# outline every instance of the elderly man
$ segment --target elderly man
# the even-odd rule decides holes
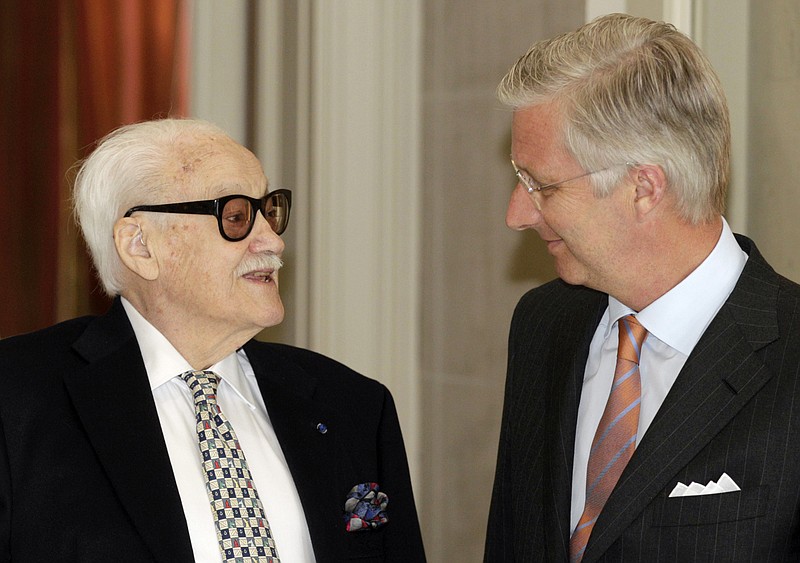
[[[79,169],[75,189],[76,212],[106,292],[117,297],[106,316],[75,319],[42,331],[0,341],[0,560],[116,562],[258,561],[262,562],[425,561],[404,448],[393,400],[386,388],[321,355],[288,346],[253,341],[261,329],[281,322],[284,312],[278,290],[278,275],[291,202],[289,190],[268,191],[267,180],[256,157],[210,123],[190,120],[160,120],[123,127],[105,138]]]
[[[505,218],[512,230],[534,229],[545,242],[560,278],[528,292],[518,304],[511,326],[506,396],[486,547],[485,561],[774,561],[800,558],[800,407],[800,287],[773,272],[750,239],[733,234],[722,216],[729,170],[729,118],[720,83],[700,49],[670,25],[622,15],[608,15],[565,35],[535,44],[510,70],[498,89],[500,99],[514,109],[511,159],[518,179]]]

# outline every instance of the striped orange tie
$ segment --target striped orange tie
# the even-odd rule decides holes
[[[639,365],[642,344],[648,333],[631,314],[619,320],[619,342],[613,384],[606,406],[596,432],[590,452],[588,464],[585,508],[578,524],[570,539],[570,561],[575,562],[581,561],[594,525],[607,500],[618,481],[621,474],[631,457],[636,445],[641,397],[641,387]]]

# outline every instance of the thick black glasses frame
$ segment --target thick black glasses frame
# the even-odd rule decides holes
[[[256,213],[260,211],[277,235],[281,235],[285,230],[288,224],[291,205],[291,191],[287,189],[277,189],[260,198],[255,198],[237,194],[225,196],[218,199],[153,205],[143,205],[132,207],[125,213],[124,217],[128,217],[137,211],[185,214],[212,215],[216,217],[220,234],[224,239],[233,242],[241,241],[249,235],[255,223]],[[222,212],[228,202],[235,199],[246,199],[250,204],[250,211],[249,226],[246,232],[240,237],[232,237],[226,234],[222,222]],[[266,212],[268,200],[276,196],[281,196],[285,198],[286,202],[285,218],[281,224],[273,224]]]

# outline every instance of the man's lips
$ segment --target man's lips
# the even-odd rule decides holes
[[[562,239],[555,239],[553,240],[545,240],[548,250],[552,252],[552,251],[560,245],[560,243],[564,243]]]
[[[242,276],[246,279],[263,283],[269,283],[273,281],[274,270],[268,270],[264,271],[256,271],[248,272]]]
[[[278,256],[268,253],[250,256],[241,263],[237,269],[237,274],[242,278],[251,281],[262,283],[269,283],[275,281],[278,270],[282,267],[283,263]]]

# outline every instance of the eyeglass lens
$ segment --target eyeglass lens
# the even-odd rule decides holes
[[[252,228],[255,217],[251,202],[244,198],[233,198],[226,202],[222,211],[221,222],[225,235],[234,240],[240,240],[248,236]],[[273,231],[279,235],[285,230],[288,220],[288,199],[282,194],[270,194],[263,201],[261,211]]]

